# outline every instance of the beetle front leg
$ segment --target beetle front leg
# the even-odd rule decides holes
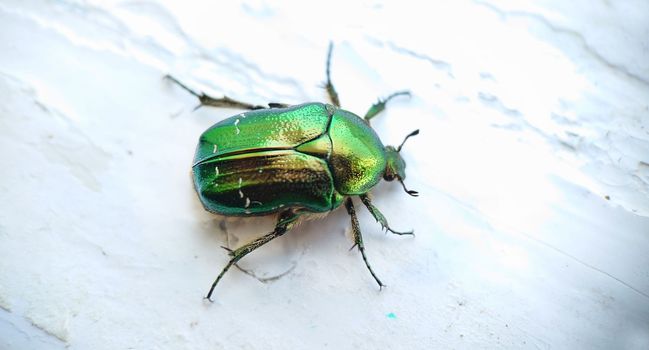
[[[211,296],[217,284],[228,270],[246,255],[274,239],[283,235],[294,225],[299,216],[300,215],[289,210],[281,213],[278,218],[278,221],[274,230],[274,231],[259,238],[258,238],[247,244],[234,250],[226,248],[229,252],[231,259],[215,280],[205,298],[212,301]]]
[[[333,105],[340,108],[340,103],[338,95],[331,81],[330,72],[331,59],[333,48],[333,44],[334,43],[330,42],[328,50],[326,65],[326,76],[327,80],[324,87],[326,90]]]
[[[383,214],[372,204],[368,194],[364,194],[359,196],[360,198],[377,222],[379,222],[383,228],[390,232],[394,234],[401,235],[414,235],[414,231],[400,232],[396,231],[389,227],[387,220]]]
[[[345,202],[345,206],[349,215],[351,216],[353,237],[354,239],[354,244],[351,249],[357,246],[367,267],[373,277],[378,284],[381,290],[385,286],[380,280],[374,272],[369,263],[366,256],[362,237],[358,221],[353,203],[351,197],[348,197]]]
[[[197,109],[203,106],[221,107],[226,108],[245,109],[249,110],[264,109],[267,107],[247,103],[238,101],[225,96],[221,98],[215,98],[205,94],[204,92],[199,93],[189,88],[178,80],[172,76],[166,74],[165,78],[172,81],[191,94],[195,96],[199,99],[200,104],[194,108]]]
[[[395,97],[400,96],[411,96],[410,91],[401,91],[393,93],[384,99],[379,99],[376,103],[372,105],[366,113],[364,119],[368,122],[372,118],[384,110],[388,101]]]

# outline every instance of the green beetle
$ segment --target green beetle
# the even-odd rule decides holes
[[[369,124],[370,119],[382,111],[389,100],[400,95],[410,95],[407,91],[397,92],[371,106],[364,118],[340,108],[338,96],[331,81],[329,71],[332,49],[330,44],[327,59],[325,88],[333,104],[309,103],[293,106],[271,102],[267,108],[234,100],[227,97],[215,98],[193,91],[171,76],[167,77],[198,98],[201,106],[239,108],[249,110],[214,124],[200,136],[192,168],[195,188],[205,209],[214,213],[227,216],[257,216],[278,214],[276,226],[272,232],[230,252],[231,259],[213,283],[206,297],[210,300],[215,287],[226,272],[244,256],[275,238],[284,234],[302,218],[319,213],[327,213],[339,207],[343,202],[351,218],[354,240],[369,271],[380,287],[385,286],[376,275],[367,260],[360,230],[351,196],[358,196],[381,226],[393,233],[401,235],[414,233],[393,231],[389,226],[386,219],[371,202],[368,193],[382,178],[388,181],[397,179],[409,195],[418,196],[417,192],[405,189],[405,163],[399,153],[407,138],[418,134],[418,129],[407,136],[399,147],[383,146],[378,136]]]

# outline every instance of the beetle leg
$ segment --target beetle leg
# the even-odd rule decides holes
[[[231,259],[215,280],[205,298],[211,301],[211,296],[217,284],[228,270],[246,255],[274,239],[283,235],[294,225],[299,215],[290,210],[280,213],[278,221],[273,231],[248,243],[243,246],[229,252]]]
[[[376,220],[376,221],[380,223],[383,228],[390,232],[394,234],[401,235],[414,235],[414,231],[400,232],[396,231],[389,227],[387,220],[384,215],[380,212],[378,208],[373,205],[368,195],[367,194],[363,194],[359,196],[364,204]]]
[[[330,42],[328,50],[326,65],[326,76],[327,80],[324,87],[326,90],[333,105],[340,108],[340,103],[338,95],[331,81],[330,72],[331,59],[333,48],[333,44],[334,43]]]
[[[372,276],[379,285],[380,290],[385,286],[376,275],[372,269],[368,261],[366,256],[362,237],[358,221],[353,203],[351,197],[348,197],[345,202],[345,206],[349,215],[351,216],[353,237],[354,237],[354,246],[351,248],[357,247],[361,253],[363,259]]]
[[[394,93],[390,95],[384,99],[379,99],[376,103],[372,105],[366,113],[364,119],[369,122],[369,120],[384,110],[388,101],[397,96],[411,96],[410,91],[400,91]]]
[[[197,97],[200,103],[195,109],[205,106],[231,108],[253,110],[260,109],[264,109],[267,107],[247,103],[238,101],[225,96],[221,98],[215,98],[205,94],[204,92],[199,93],[189,88],[178,80],[172,76],[166,74],[165,78],[169,79],[191,94]]]

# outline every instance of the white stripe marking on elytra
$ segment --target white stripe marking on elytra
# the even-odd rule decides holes
[[[234,123],[234,125],[236,129],[236,134],[238,135],[240,133],[240,129],[239,129],[238,125],[240,121],[238,118],[237,118]]]
[[[216,153],[218,150],[218,148],[216,144],[214,144],[213,147],[213,153]]]
[[[219,171],[218,166],[215,166],[215,174],[218,175],[219,175]]]

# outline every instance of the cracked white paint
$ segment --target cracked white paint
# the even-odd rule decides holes
[[[0,5],[0,249],[0,349],[249,348],[614,348],[643,349],[649,347],[649,88],[649,4],[645,1],[462,1],[431,3],[405,1],[271,4],[252,2],[9,1]],[[200,299],[228,258],[220,248],[225,239],[216,218],[202,209],[188,176],[198,137],[209,126],[240,111],[201,108],[191,114],[196,99],[162,78],[168,72],[199,91],[253,103],[323,101],[324,60],[329,39],[335,42],[331,74],[344,108],[362,115],[377,97],[408,88],[413,98],[395,98],[371,123],[386,144],[395,144],[416,127],[422,131],[404,147],[409,186],[422,194],[413,200],[396,184],[380,184],[374,192],[374,203],[396,229],[415,229],[416,238],[385,236],[369,214],[358,209],[369,261],[388,288],[379,294],[358,253],[346,251],[352,243],[343,235],[350,219],[342,209],[322,220],[310,221],[240,261],[267,285],[232,269],[215,290],[216,304],[206,305]],[[273,220],[256,219],[226,224],[237,246],[273,229]],[[246,207],[257,202],[246,197]]]

